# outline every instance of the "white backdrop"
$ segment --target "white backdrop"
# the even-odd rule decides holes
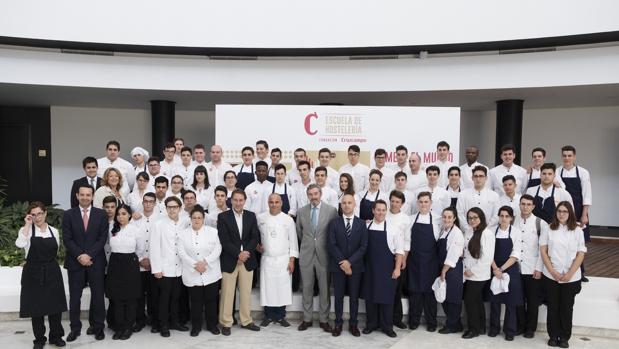
[[[442,107],[379,107],[357,106],[310,106],[252,105],[216,105],[216,142],[223,147],[226,161],[237,163],[241,161],[240,154],[243,146],[254,146],[256,141],[260,139],[266,140],[271,148],[278,147],[283,151],[283,162],[291,162],[293,150],[299,147],[305,148],[312,157],[320,148],[327,147],[336,154],[334,167],[346,161],[345,153],[349,145],[356,144],[360,146],[362,152],[361,161],[369,165],[376,148],[384,148],[388,153],[388,162],[395,162],[395,147],[400,144],[405,145],[409,150],[420,154],[425,163],[434,162],[436,158],[436,144],[443,139],[451,145],[451,161],[459,164],[460,108]]]

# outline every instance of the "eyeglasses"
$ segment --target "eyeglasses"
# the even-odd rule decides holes
[[[43,211],[41,212],[35,213],[31,213],[32,216],[39,217],[44,215],[46,213]]]
[[[477,216],[471,216],[467,217],[467,220],[470,221],[476,220],[480,220],[481,219]]]

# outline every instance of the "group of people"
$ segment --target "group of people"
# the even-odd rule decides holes
[[[98,340],[104,339],[104,322],[114,331],[114,339],[126,340],[149,324],[152,332],[168,338],[170,330],[187,331],[197,337],[204,326],[213,334],[230,335],[235,319],[235,299],[239,297],[238,320],[242,328],[259,332],[250,314],[251,287],[259,286],[264,315],[261,327],[276,323],[287,328],[286,306],[292,304],[292,292],[301,289],[303,312],[299,332],[313,326],[314,297],[318,295],[320,328],[336,337],[342,334],[345,295],[349,303],[348,332],[359,337],[358,318],[359,298],[365,301],[367,319],[363,335],[379,330],[394,338],[393,325],[403,329],[402,296],[409,296],[408,328],[415,330],[420,326],[422,313],[429,333],[438,330],[437,306],[440,302],[447,317],[440,334],[463,332],[461,314],[464,303],[467,327],[461,338],[474,338],[486,332],[485,302],[490,302],[489,336],[497,336],[502,328],[506,341],[517,335],[533,338],[537,327],[539,306],[544,302],[548,309],[547,326],[550,346],[569,347],[574,300],[585,278],[582,267],[588,236],[588,211],[591,204],[590,172],[575,164],[576,150],[570,145],[562,147],[562,167],[546,162],[546,150],[533,148],[531,166],[524,168],[514,163],[516,149],[508,144],[501,149],[502,164],[490,169],[477,161],[478,148],[466,148],[466,162],[460,166],[449,162],[449,143],[442,141],[437,144],[437,162],[423,167],[421,156],[401,145],[396,148],[396,164],[386,166],[387,150],[374,150],[375,168],[359,163],[360,149],[357,145],[348,146],[348,162],[337,171],[330,166],[332,152],[324,147],[313,162],[302,147],[295,150],[291,170],[281,163],[282,151],[261,140],[242,149],[242,162],[234,167],[222,160],[222,147],[213,144],[207,163],[205,146],[186,147],[180,137],[164,147],[162,160],[138,146],[131,151],[133,164],[119,157],[120,143],[109,141],[104,158],[86,157],[82,164],[86,175],[74,181],[71,191],[71,208],[64,213],[61,236],[66,250],[65,266],[69,279],[70,342],[81,335],[80,307],[83,288],[89,287],[91,296],[88,331]],[[58,231],[45,223],[46,205],[32,202],[15,245],[25,248],[27,261],[23,271],[20,316],[32,318],[36,349],[46,342],[43,316],[49,316],[51,344],[64,345],[60,314],[67,310],[62,276],[55,260],[60,241]],[[329,324],[330,295],[334,295],[335,323]],[[501,324],[501,305],[505,305],[505,316]],[[106,312],[104,296],[110,301]]]

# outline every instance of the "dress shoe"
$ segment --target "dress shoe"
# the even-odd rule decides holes
[[[127,340],[132,336],[133,332],[133,330],[131,329],[126,329],[121,333],[120,340]]]
[[[289,322],[285,319],[283,318],[277,321],[277,323],[278,323],[283,327],[289,327],[291,326]]]
[[[436,326],[429,326],[425,329],[429,332],[435,332],[437,328]]]
[[[214,335],[219,335],[221,333],[218,327],[214,326],[216,327],[209,328],[208,331],[212,333]]]
[[[319,327],[321,328],[326,332],[330,333],[332,330],[332,328],[328,322],[320,323],[319,321]]]
[[[201,329],[197,328],[192,328],[190,332],[190,336],[193,337],[195,337],[199,335]]]
[[[363,329],[362,333],[367,335],[368,334],[372,333],[375,329],[373,328],[367,327]]]
[[[160,335],[163,337],[170,337],[170,332],[168,328],[166,327],[161,327],[160,330]]]
[[[88,335],[94,335],[95,333],[95,329],[91,326],[87,328],[86,333]]]
[[[569,348],[569,344],[567,340],[559,340],[558,346],[561,348]]]
[[[221,332],[224,336],[229,336],[231,334],[231,330],[230,327],[222,327]]]
[[[581,278],[581,282],[589,282],[589,279],[585,276],[583,275]]]
[[[447,327],[443,327],[437,332],[441,334],[447,334],[456,333],[459,331],[453,330]]]
[[[298,330],[300,331],[304,331],[308,329],[310,326],[311,328],[313,324],[312,322],[308,322],[302,321],[300,325],[298,326]]]
[[[98,340],[103,340],[105,337],[104,331],[103,330],[99,330],[99,331],[95,333],[95,339]]]
[[[471,331],[467,331],[463,334],[462,338],[465,339],[469,339],[474,338],[479,336],[479,333],[478,333]]]
[[[132,331],[136,333],[141,331],[145,326],[144,324],[136,324],[132,327]]]
[[[350,326],[349,331],[354,337],[358,337],[360,336],[360,332],[357,326]]]
[[[414,330],[416,330],[418,328],[419,324],[415,324],[409,323],[409,329]]]
[[[121,332],[120,331],[116,331],[113,335],[112,339],[115,340],[119,340],[121,336]]]
[[[257,326],[252,322],[246,325],[240,326],[244,329],[250,330],[253,331],[260,331],[260,327]]]
[[[393,338],[397,337],[397,334],[391,329],[389,330],[383,330],[381,331],[389,337]]]
[[[407,327],[405,323],[404,325],[404,323],[400,321],[401,322],[394,322],[394,326],[400,329],[406,329]]]
[[[50,338],[49,343],[55,345],[57,347],[62,347],[66,346],[66,342],[61,338],[56,338],[58,339],[51,339]]]
[[[67,342],[72,342],[76,340],[80,335],[80,332],[78,331],[71,331],[68,335],[66,339]]]
[[[175,324],[170,327],[171,329],[183,332],[189,331],[189,329],[188,327],[184,325],[179,323],[180,324]]]
[[[492,330],[491,329],[488,333],[488,336],[491,337],[496,337],[498,335],[498,331]]]
[[[514,340],[514,336],[512,335],[505,334],[505,340],[508,341],[512,341]]]
[[[342,330],[342,326],[338,325],[337,325],[332,329],[331,333],[333,337],[337,337],[341,335]]]
[[[556,347],[560,344],[559,343],[558,339],[554,338],[550,338],[547,343],[548,346],[552,347]]]
[[[265,318],[264,318],[260,324],[260,327],[267,327],[272,321],[271,319]]]
[[[523,337],[526,338],[534,338],[534,332],[532,331],[528,331],[524,333]]]
[[[159,327],[157,326],[152,326],[150,332],[153,333],[159,333],[160,331]]]

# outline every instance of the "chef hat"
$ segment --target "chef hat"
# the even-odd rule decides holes
[[[149,156],[149,152],[143,148],[141,147],[134,147],[131,152],[131,156],[135,155],[136,154],[141,154],[144,156],[145,160],[148,160]]]
[[[509,292],[509,284],[510,278],[509,274],[505,273],[502,274],[502,279],[498,279],[495,275],[492,279],[490,287],[491,290],[494,295],[501,293]]]
[[[432,288],[434,292],[435,297],[438,303],[442,303],[445,301],[446,297],[446,281],[442,281],[440,277],[437,277],[434,282]]]

